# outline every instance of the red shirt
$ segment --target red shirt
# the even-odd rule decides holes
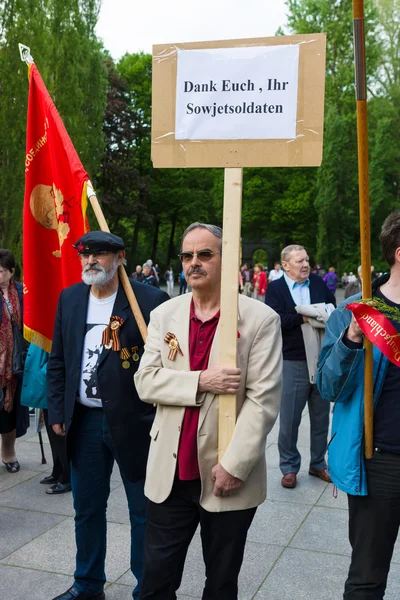
[[[261,271],[257,273],[254,273],[253,278],[253,282],[254,288],[258,293],[258,295],[263,296],[266,294],[267,282],[266,273],[263,271]]]
[[[200,474],[198,462],[197,433],[200,407],[188,407],[185,411],[182,428],[178,453],[178,475],[180,480],[191,480],[200,478]],[[207,370],[212,345],[216,329],[219,321],[220,310],[210,320],[203,322],[195,316],[194,304],[192,299],[190,312],[189,345],[190,367],[191,371]]]

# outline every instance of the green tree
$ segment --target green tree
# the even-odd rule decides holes
[[[147,54],[139,53],[137,54],[127,54],[118,62],[118,70],[122,77],[127,82],[129,91],[131,116],[131,126],[134,133],[132,143],[135,152],[130,156],[137,173],[137,177],[135,182],[136,198],[133,208],[132,216],[135,220],[131,241],[131,260],[135,263],[139,241],[139,234],[141,227],[151,224],[157,233],[159,229],[159,222],[151,216],[148,208],[152,193],[151,134],[151,78],[152,56]]]
[[[24,190],[24,160],[28,86],[26,65],[21,62],[18,50],[19,41],[29,46],[36,63],[85,167],[89,173],[95,173],[104,143],[102,129],[105,104],[107,79],[103,52],[94,32],[100,4],[99,0],[0,0],[0,115],[0,224],[0,245],[10,247],[20,259],[21,249],[22,210]]]
[[[316,254],[318,261],[326,265],[333,264],[337,267],[352,261],[358,262],[357,250],[359,243],[358,195],[357,172],[357,148],[354,85],[354,56],[352,26],[352,0],[288,0],[286,4],[289,8],[287,27],[291,32],[300,33],[326,32],[327,37],[326,84],[324,146],[323,162],[321,168],[316,170],[314,212],[317,234]],[[377,14],[372,1],[368,0],[365,6],[365,13],[368,85],[373,87],[381,50],[379,42]]]
[[[41,31],[41,25],[39,15],[44,9],[43,2],[34,3],[21,0],[0,1],[0,171],[0,246],[9,247],[20,259],[22,244],[22,207],[24,191],[24,165],[27,98],[27,69],[20,59],[18,49],[18,42],[26,43],[34,38],[40,39]]]
[[[101,198],[104,211],[111,229],[117,234],[124,234],[124,229],[120,222],[135,210],[137,199],[137,184],[138,174],[134,164],[135,146],[134,148],[135,133],[132,123],[132,109],[130,103],[130,95],[127,82],[123,80],[118,72],[112,59],[108,57],[106,63],[108,74],[108,83],[107,102],[103,126],[103,133],[105,141],[104,152],[96,178],[97,184],[97,192]]]
[[[373,137],[373,144],[371,148],[370,173],[371,227],[371,236],[373,256],[380,257],[380,252],[378,240],[381,224],[390,211],[398,208],[400,199],[400,147],[398,141],[398,134],[400,127],[400,0],[376,0],[379,24],[378,29],[380,37],[382,53],[376,77],[376,85],[371,92],[373,96],[370,105],[370,131]],[[387,265],[382,262],[379,267],[382,271]],[[375,262],[379,265],[378,261],[374,258]]]

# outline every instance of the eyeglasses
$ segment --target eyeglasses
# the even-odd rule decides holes
[[[221,255],[222,253],[218,253],[207,250],[201,250],[198,252],[182,252],[178,255],[182,263],[191,262],[195,255],[200,262],[207,262],[211,260],[214,255]]]

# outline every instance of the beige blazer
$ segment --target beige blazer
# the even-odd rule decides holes
[[[265,456],[266,438],[278,416],[281,394],[282,348],[280,318],[273,310],[261,302],[239,295],[238,345],[238,365],[242,370],[242,382],[237,395],[237,405],[238,417],[233,436],[221,462],[222,466],[231,474],[244,482],[241,488],[224,497],[214,497],[211,470],[218,462],[218,396],[210,393],[197,394],[200,371],[190,372],[189,353],[189,330],[191,294],[185,294],[164,303],[152,312],[145,351],[134,380],[140,397],[144,402],[157,404],[157,413],[150,433],[151,441],[145,487],[145,495],[155,503],[160,503],[167,499],[171,491],[176,471],[179,441],[185,407],[201,405],[198,426],[198,456],[202,486],[200,505],[209,512],[239,510],[254,507],[262,503],[266,497],[266,465]],[[168,332],[175,333],[183,352],[183,357],[178,354],[174,362],[168,359],[169,347],[163,339]],[[219,364],[219,343],[220,335],[218,326],[210,354],[209,365]]]

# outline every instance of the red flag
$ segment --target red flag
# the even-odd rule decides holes
[[[23,225],[24,301],[24,335],[28,340],[50,352],[57,304],[60,293],[64,288],[81,281],[81,269],[76,250],[72,247],[76,240],[87,231],[86,210],[87,204],[86,183],[89,179],[53,102],[34,63],[29,68],[29,88],[25,172],[26,176],[25,187]]]

